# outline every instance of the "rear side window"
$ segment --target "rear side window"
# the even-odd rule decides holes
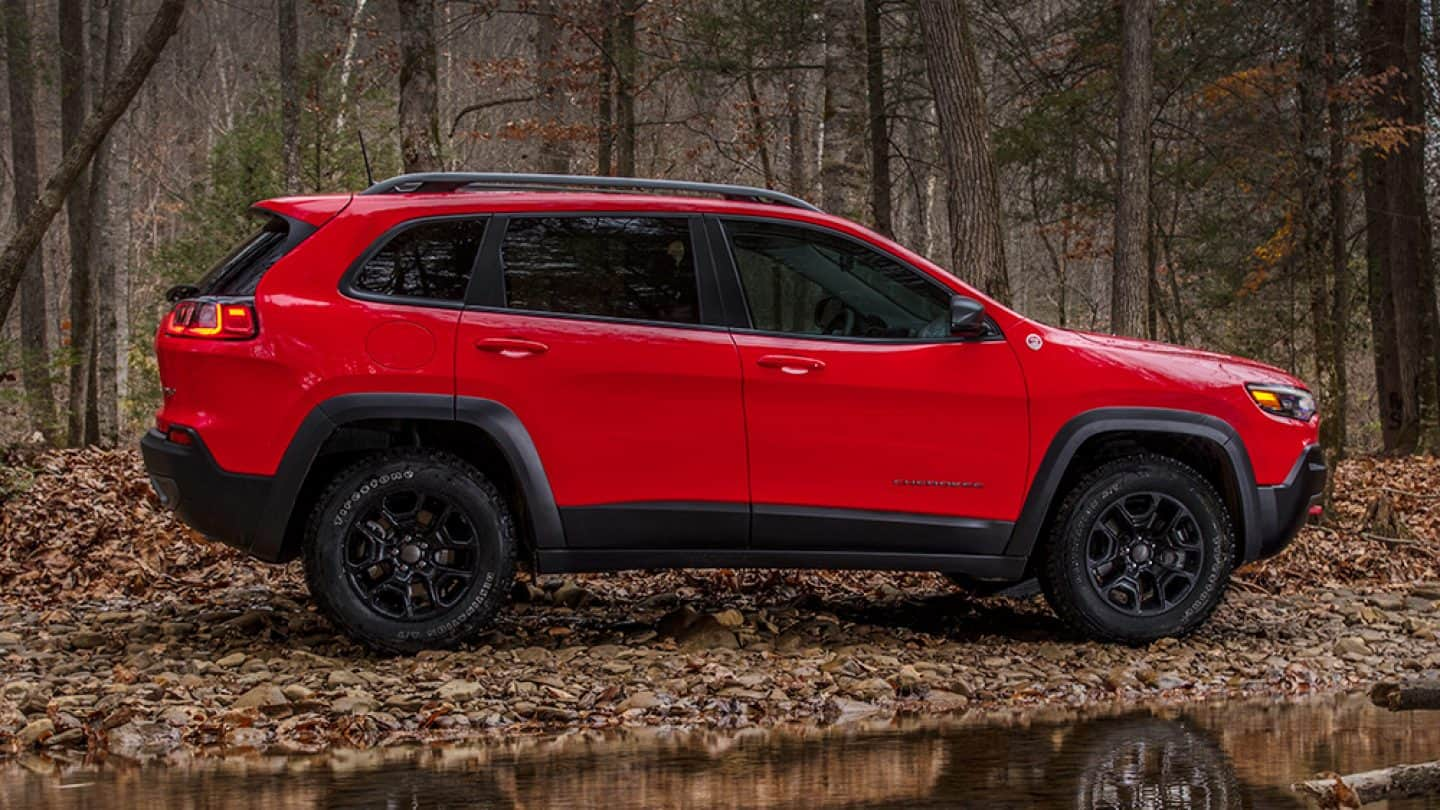
[[[260,280],[270,267],[313,232],[314,228],[299,222],[291,222],[280,216],[271,216],[260,231],[250,237],[216,265],[194,286],[200,295],[249,296],[254,294]]]
[[[393,235],[364,262],[352,281],[353,290],[380,296],[423,299],[451,302],[462,302],[485,229],[486,219],[451,219],[419,222]]]
[[[515,309],[649,321],[692,324],[700,321],[694,254],[687,219],[620,216],[582,216],[572,217],[515,218],[510,221],[502,247],[507,307]]]

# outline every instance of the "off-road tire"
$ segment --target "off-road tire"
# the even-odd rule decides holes
[[[1038,567],[1042,589],[1048,603],[1063,622],[1083,635],[1103,641],[1140,645],[1165,637],[1181,637],[1201,627],[1223,599],[1234,564],[1235,544],[1233,525],[1227,509],[1212,485],[1194,469],[1169,457],[1153,454],[1140,454],[1109,461],[1079,480],[1067,493],[1056,514]],[[1199,531],[1199,547],[1203,553],[1193,585],[1183,598],[1156,615],[1137,615],[1122,611],[1100,594],[1092,581],[1091,565],[1087,557],[1092,532],[1103,513],[1124,498],[1153,492],[1179,503],[1190,512]]]
[[[424,649],[453,647],[490,623],[506,600],[513,582],[517,545],[514,517],[497,489],[478,469],[450,453],[420,448],[389,451],[367,457],[339,473],[318,500],[308,522],[302,552],[307,585],[321,612],[344,634],[380,652],[408,654]],[[429,492],[451,504],[474,529],[474,558],[465,565],[475,571],[469,583],[454,587],[455,601],[447,606],[430,606],[433,616],[409,619],[390,617],[373,607],[346,567],[347,544],[357,522],[389,496],[403,497],[407,491]]]

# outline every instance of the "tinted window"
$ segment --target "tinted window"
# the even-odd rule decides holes
[[[392,236],[379,251],[367,259],[353,280],[355,290],[381,295],[451,301],[463,301],[474,261],[484,233],[485,219],[457,219],[422,222],[407,228]]]
[[[515,309],[679,323],[699,322],[697,287],[688,221],[680,218],[585,216],[511,219],[502,248],[507,305]]]
[[[253,295],[263,274],[290,250],[300,243],[312,229],[298,224],[293,234],[291,224],[281,217],[270,217],[262,229],[243,242],[209,271],[194,286],[200,295]]]
[[[754,328],[773,332],[875,338],[943,338],[947,336],[950,294],[920,272],[856,241],[810,229],[762,222],[727,221],[725,227],[741,279]]]

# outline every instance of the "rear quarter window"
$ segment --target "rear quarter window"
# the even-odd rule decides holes
[[[411,224],[383,239],[380,247],[369,254],[350,277],[349,290],[364,296],[451,302],[463,301],[487,222],[483,217],[462,219],[424,220]]]
[[[249,237],[218,263],[194,286],[200,295],[237,296],[253,296],[261,279],[272,266],[314,232],[315,227],[277,215],[269,215],[261,229]]]

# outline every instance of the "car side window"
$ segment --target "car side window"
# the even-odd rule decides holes
[[[463,301],[474,263],[485,230],[486,219],[476,218],[422,221],[393,234],[381,248],[368,258],[352,280],[354,290],[375,295],[459,302]]]
[[[761,331],[878,339],[945,339],[948,335],[950,294],[919,271],[873,249],[846,238],[813,229],[762,221],[726,220],[724,226],[743,287],[753,327]]]
[[[507,306],[513,309],[649,321],[692,324],[700,321],[694,254],[688,219],[605,215],[564,217],[512,217],[501,247]]]

